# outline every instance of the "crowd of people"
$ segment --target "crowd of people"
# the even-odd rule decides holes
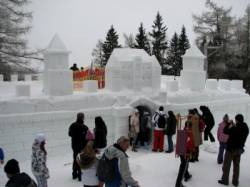
[[[69,125],[68,134],[71,138],[71,145],[73,153],[72,178],[77,179],[82,182],[83,187],[120,187],[124,187],[129,186],[136,187],[140,186],[139,182],[133,178],[129,165],[127,151],[132,144],[131,150],[137,153],[139,141],[143,145],[152,139],[152,151],[171,153],[174,151],[173,137],[176,133],[176,142],[175,155],[180,158],[180,162],[179,171],[176,180],[175,187],[184,187],[182,180],[188,182],[192,177],[189,168],[189,162],[199,162],[199,147],[203,142],[203,136],[205,141],[216,142],[211,130],[215,126],[215,121],[212,113],[207,106],[200,106],[201,115],[197,108],[189,109],[187,116],[175,115],[173,111],[164,112],[164,106],[160,106],[158,111],[155,112],[151,120],[150,115],[144,116],[140,116],[140,111],[136,109],[130,118],[129,131],[128,136],[122,136],[112,145],[107,148],[107,138],[108,130],[106,125],[101,116],[95,117],[95,125],[93,130],[84,124],[85,115],[81,112],[77,114],[76,121]],[[239,183],[240,161],[249,131],[248,127],[242,114],[237,114],[234,121],[229,118],[228,114],[225,114],[217,129],[217,139],[219,143],[219,147],[217,159],[217,163],[222,165],[222,176],[218,183],[225,185],[229,185],[229,175],[231,163],[233,162],[233,175],[232,184],[237,187]],[[44,133],[38,133],[35,137],[32,147],[31,166],[32,172],[36,180],[34,180],[27,174],[20,171],[18,160],[12,159],[8,160],[4,166],[4,170],[9,180],[5,187],[48,187],[49,171],[47,164],[46,137]],[[0,147],[0,164],[4,164],[4,152]],[[164,145],[164,138],[165,134],[167,138],[167,149]],[[150,136],[150,128],[153,130]]]

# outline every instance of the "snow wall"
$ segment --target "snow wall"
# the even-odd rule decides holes
[[[108,145],[112,144],[119,136],[128,134],[129,116],[133,112],[133,108],[139,106],[144,106],[151,109],[151,114],[161,105],[165,106],[165,110],[172,110],[176,113],[178,112],[184,115],[186,114],[188,109],[201,106],[199,105],[208,105],[213,113],[217,124],[221,121],[222,116],[227,112],[232,119],[237,113],[243,113],[249,125],[249,113],[250,115],[249,101],[248,97],[220,100],[213,100],[201,102],[199,103],[192,100],[189,101],[187,96],[179,97],[180,103],[172,103],[176,99],[173,95],[169,95],[168,105],[165,99],[164,103],[162,99],[163,94],[159,94],[148,98],[145,96],[137,97],[129,96],[116,96],[108,101],[105,99],[101,101],[100,99],[100,95],[90,97],[86,100],[78,99],[78,105],[76,105],[69,110],[62,110],[63,106],[67,106],[69,103],[64,101],[58,102],[53,106],[59,111],[45,111],[10,114],[3,114],[3,108],[1,108],[0,121],[0,146],[4,148],[6,153],[6,159],[15,158],[19,160],[25,160],[30,159],[31,151],[31,147],[35,134],[39,132],[44,132],[47,137],[47,147],[49,156],[71,153],[70,138],[68,135],[68,129],[70,124],[75,121],[77,112],[84,112],[86,117],[85,124],[92,130],[94,126],[94,118],[97,116],[102,116],[108,128]],[[91,108],[90,102],[97,102]],[[214,134],[215,134],[217,128],[216,124],[213,130]],[[15,103],[21,107],[26,105]],[[40,106],[42,103],[40,100]],[[106,107],[101,107],[102,105]]]

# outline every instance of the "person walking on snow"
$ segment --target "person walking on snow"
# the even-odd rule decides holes
[[[191,121],[191,128],[193,137],[194,147],[194,151],[192,153],[192,159],[191,157],[189,161],[192,162],[199,161],[199,147],[202,143],[202,137],[199,125],[200,122],[199,117],[195,111],[194,109],[190,109],[188,115]]]
[[[76,157],[84,148],[87,142],[86,138],[87,130],[88,132],[88,128],[85,124],[84,126],[84,114],[80,112],[80,113],[77,114],[77,118],[75,122],[70,125],[68,132],[68,134],[71,138],[71,144],[73,152],[73,163],[72,170],[73,170],[72,174],[72,178],[74,179],[78,178],[79,181],[81,181],[81,170],[79,166],[76,161]]]
[[[105,182],[105,187],[125,187],[129,186],[134,187],[140,187],[138,181],[137,181],[133,178],[129,167],[128,156],[126,153],[129,147],[130,143],[129,137],[121,136],[114,145],[111,146],[106,149],[104,153],[107,159],[111,160],[114,159],[115,171],[115,177],[113,181],[109,182]]]
[[[163,106],[160,106],[159,109],[159,111],[155,112],[155,113],[152,119],[152,123],[154,124],[154,134],[153,143],[153,147],[152,151],[157,152],[159,149],[159,152],[163,152],[164,140],[164,131],[166,123],[167,116],[164,112],[164,110]]]
[[[209,137],[211,142],[215,142],[215,139],[212,133],[211,133],[213,126],[214,128],[215,123],[213,115],[210,110],[207,106],[200,106],[200,110],[202,111],[202,116],[201,116],[206,125],[204,133],[204,140],[207,141]]]
[[[235,116],[235,120],[236,124],[232,123],[228,123],[225,127],[223,132],[229,136],[227,142],[226,152],[224,156],[224,160],[222,169],[223,173],[221,179],[217,182],[224,185],[228,185],[229,183],[229,176],[231,164],[232,161],[233,163],[233,176],[232,183],[235,187],[239,185],[239,183],[240,161],[242,153],[244,152],[244,148],[247,137],[249,133],[249,129],[247,125],[244,121],[244,118],[242,114],[238,114]]]
[[[34,175],[37,181],[38,185],[38,187],[47,187],[47,181],[49,177],[49,170],[48,170],[46,162],[47,162],[47,152],[45,148],[46,139],[44,134],[42,133],[38,133],[35,137],[32,147],[31,166],[33,175]]]
[[[183,177],[186,182],[190,180],[192,176],[189,172],[188,170],[189,166],[189,160],[192,156],[192,154],[195,148],[194,145],[194,143],[192,131],[192,126],[191,115],[189,115],[187,120],[185,124],[184,130],[186,131],[187,137],[184,143],[185,143],[185,152],[182,154],[176,155],[181,157],[180,158],[181,163],[180,163],[178,175],[176,181],[175,187],[185,187],[182,182],[183,179]]]
[[[167,134],[168,144],[168,150],[164,151],[167,153],[169,153],[173,152],[173,143],[172,136],[176,133],[176,129],[177,123],[176,117],[173,112],[174,111],[168,111],[167,126],[165,130],[164,129],[166,136]]]
[[[225,127],[229,123],[229,118],[227,114],[225,114],[223,118],[223,121],[220,123],[219,124],[217,131],[217,140],[218,140],[220,145],[219,146],[219,150],[218,154],[217,161],[218,164],[222,164],[223,163],[224,151],[226,147],[228,138],[228,135],[223,132]]]

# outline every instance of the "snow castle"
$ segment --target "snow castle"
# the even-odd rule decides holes
[[[220,121],[224,113],[228,113],[232,119],[236,113],[242,113],[249,123],[250,117],[250,98],[243,88],[243,82],[240,80],[226,80],[206,79],[206,73],[204,70],[204,61],[205,57],[196,46],[192,46],[183,57],[183,68],[180,77],[161,76],[161,70],[158,62],[154,56],[149,56],[144,50],[136,49],[122,48],[114,50],[106,66],[106,88],[101,90],[91,89],[94,84],[87,84],[86,90],[78,91],[73,91],[72,86],[72,74],[68,69],[69,52],[63,43],[59,36],[55,36],[44,53],[45,65],[43,80],[39,81],[16,82],[6,82],[0,81],[0,146],[5,149],[7,159],[15,157],[19,160],[26,160],[30,158],[31,152],[31,146],[35,134],[39,132],[44,132],[47,137],[47,148],[50,156],[62,154],[71,153],[70,143],[70,139],[67,134],[69,125],[75,120],[77,112],[84,112],[86,117],[85,124],[92,130],[94,126],[94,118],[97,116],[102,116],[108,128],[108,144],[113,143],[117,137],[128,134],[128,128],[129,117],[136,107],[143,114],[145,113],[151,117],[161,104],[165,107],[165,111],[172,110],[176,113],[186,114],[188,109],[205,105],[209,106],[215,117],[217,123]]]

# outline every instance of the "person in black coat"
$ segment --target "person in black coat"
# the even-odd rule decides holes
[[[72,123],[69,128],[68,133],[68,134],[71,138],[71,144],[73,152],[73,162],[72,171],[73,169],[72,175],[73,179],[79,178],[78,179],[80,182],[81,180],[81,170],[79,166],[76,161],[76,158],[78,154],[82,151],[85,146],[87,142],[85,135],[86,136],[88,129],[89,128],[85,125],[84,124],[84,114],[82,113],[78,113],[77,116],[76,122]]]
[[[94,142],[94,148],[99,150],[105,148],[107,145],[107,128],[104,121],[103,121],[102,117],[99,116],[95,118],[95,124],[94,133],[95,137]]]
[[[31,177],[27,174],[23,172],[21,174],[20,171],[19,164],[17,160],[13,159],[12,159],[8,161],[4,167],[4,170],[6,174],[9,179],[5,186],[8,187],[37,187],[37,185]]]
[[[209,138],[211,142],[215,142],[215,139],[212,133],[211,132],[211,131],[215,124],[215,121],[213,115],[210,110],[207,106],[200,106],[200,110],[202,111],[202,115],[201,117],[205,123],[206,127],[204,131],[204,140],[207,141],[208,139]]]
[[[224,133],[228,135],[229,135],[229,137],[227,143],[226,152],[224,156],[223,168],[222,169],[223,173],[221,178],[222,179],[217,182],[221,184],[228,185],[229,183],[229,176],[231,163],[233,160],[233,177],[232,182],[234,186],[238,186],[239,185],[239,181],[240,165],[241,155],[244,151],[244,148],[247,137],[249,133],[249,129],[247,125],[244,121],[244,118],[242,114],[238,114],[235,116],[235,120],[236,124],[232,122],[228,123],[224,128]]]
[[[167,135],[168,141],[168,150],[164,151],[167,153],[169,153],[173,152],[173,143],[172,136],[176,133],[176,129],[177,121],[175,116],[173,112],[174,111],[168,111],[167,126],[165,130],[164,131],[165,133],[163,134]]]

